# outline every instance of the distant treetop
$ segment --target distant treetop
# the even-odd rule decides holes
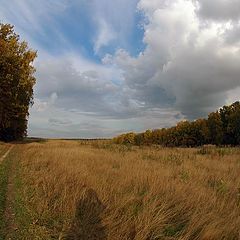
[[[199,146],[207,144],[222,145],[240,145],[240,105],[239,100],[229,106],[224,106],[217,111],[209,114],[207,119],[199,119],[192,122],[187,121],[183,121],[179,122],[176,126],[169,128],[165,129],[147,130],[146,132],[137,134],[135,133],[131,133],[123,134],[119,136],[114,138],[114,142],[118,144],[123,144],[146,145],[157,144],[165,146],[183,146],[190,147]]]

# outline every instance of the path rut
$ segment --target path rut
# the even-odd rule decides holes
[[[0,158],[0,165],[3,161],[8,155],[14,146],[13,145],[11,146],[10,147],[5,154],[1,157]]]
[[[4,215],[6,226],[6,235],[5,239],[7,240],[14,239],[11,237],[13,232],[16,231],[17,227],[16,223],[15,223],[14,204],[14,188],[15,168],[15,164],[13,163],[11,163],[8,175],[8,183],[6,197],[6,205]],[[12,150],[14,146],[12,145],[7,151],[0,159],[0,164],[5,160]]]

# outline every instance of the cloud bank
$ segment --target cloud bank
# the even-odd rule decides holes
[[[22,17],[11,10],[5,1],[0,12],[2,19],[14,23],[24,36],[39,49],[39,58],[36,63],[37,71],[36,75],[38,82],[35,89],[35,105],[31,111],[29,131],[30,135],[50,137],[110,137],[125,131],[142,131],[148,128],[158,128],[170,126],[180,120],[186,118],[191,120],[201,117],[206,117],[208,113],[227,103],[239,100],[240,85],[240,5],[238,0],[136,0],[112,1],[108,0],[100,1],[72,1],[71,4],[62,0],[55,4],[45,0],[48,11],[44,10],[43,3],[24,0],[22,5],[16,5],[20,12],[25,14]],[[53,39],[60,50],[56,52],[51,44]],[[45,42],[37,41],[37,30],[41,37]],[[30,30],[26,30],[29,22],[33,22]],[[66,23],[60,27],[64,15]],[[34,7],[38,7],[36,14],[32,13]],[[48,38],[48,30],[52,36]],[[77,19],[80,12],[82,17]],[[45,27],[48,22],[49,26]]]
[[[135,97],[144,103],[147,108],[165,106],[165,104],[170,105],[181,112],[185,116],[190,119],[194,119],[198,117],[204,117],[208,112],[213,110],[225,103],[230,91],[236,89],[240,84],[240,64],[239,45],[237,40],[229,42],[229,39],[236,29],[235,24],[237,14],[228,14],[234,6],[234,0],[231,6],[223,14],[220,22],[214,12],[210,12],[205,16],[206,1],[198,1],[196,5],[190,1],[181,0],[163,1],[153,1],[141,0],[138,6],[140,10],[144,12],[147,22],[144,26],[145,33],[144,38],[147,48],[136,58],[131,57],[126,51],[122,50],[118,51],[114,56],[107,56],[106,61],[114,63],[122,69],[127,86],[132,89],[136,90]],[[211,18],[212,22],[203,22]],[[211,0],[211,4],[216,7],[216,0],[214,4]],[[220,7],[224,8],[224,1]]]

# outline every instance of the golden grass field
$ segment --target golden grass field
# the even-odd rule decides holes
[[[14,222],[15,229],[9,227],[8,239],[72,239],[95,240],[153,240],[158,239],[169,240],[173,239],[190,240],[200,239],[205,240],[240,239],[240,148],[209,148],[189,149],[163,148],[155,146],[143,148],[111,144],[107,141],[99,142],[50,140],[45,142],[21,144],[16,144],[10,154],[12,172],[10,172],[14,177],[14,192],[13,196]]]
[[[0,159],[2,155],[6,152],[8,148],[8,144],[4,144],[0,142]]]

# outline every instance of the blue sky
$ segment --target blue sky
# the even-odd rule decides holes
[[[103,137],[111,137],[120,133],[130,131],[139,131],[170,126],[182,119],[195,119],[199,117],[206,117],[208,113],[223,105],[237,100],[240,93],[240,63],[240,4],[238,0],[232,0],[230,4],[227,0],[150,0],[15,0],[8,1],[0,0],[0,21],[13,24],[20,37],[28,42],[30,47],[38,51],[38,57],[35,62],[37,83],[35,87],[35,103],[30,112],[29,127],[29,135],[43,137],[78,137],[82,138]]]
[[[62,54],[71,51],[78,53],[90,60],[99,62],[103,56],[107,53],[113,54],[117,49],[121,48],[125,49],[130,53],[135,56],[144,50],[143,36],[144,32],[143,26],[144,18],[143,14],[137,8],[138,0],[128,1],[98,1],[94,0],[62,1],[35,1],[25,0],[21,2],[17,1],[10,2],[1,1],[2,8],[1,13],[3,22],[5,20],[13,24],[21,35],[25,36],[29,39],[30,44],[51,54],[56,55]],[[15,3],[16,9],[12,10],[13,2]],[[122,16],[125,17],[119,21]]]

